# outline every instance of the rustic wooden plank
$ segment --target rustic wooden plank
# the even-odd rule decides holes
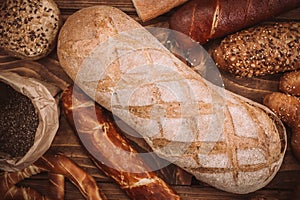
[[[217,199],[221,197],[226,199],[242,199],[245,197],[251,197],[257,195],[261,197],[276,198],[281,197],[278,199],[288,199],[284,197],[290,193],[295,184],[299,184],[300,168],[300,163],[296,161],[291,152],[290,145],[288,147],[283,164],[279,172],[268,186],[252,194],[246,195],[238,195],[217,191],[209,186],[198,181],[195,181],[191,187],[180,187],[173,185],[183,197],[183,199],[204,199],[206,198]],[[113,181],[95,167],[89,158],[88,154],[80,144],[80,142],[76,134],[72,130],[64,116],[65,115],[61,115],[59,130],[53,142],[51,149],[53,151],[62,152],[68,156],[85,169],[90,174],[95,177],[99,184],[105,183],[107,194],[111,195],[110,199],[128,199]],[[71,184],[67,185],[67,199],[82,199],[81,195]],[[43,175],[26,180],[34,186],[36,181],[40,182],[36,184],[40,190],[47,190],[46,185],[44,189],[41,185],[45,178]],[[213,190],[213,196],[211,193]]]
[[[238,94],[239,94],[252,100],[261,103],[263,102],[263,97],[272,92],[278,91],[279,84],[278,83],[279,78],[282,74],[272,75],[274,76],[258,77],[248,78],[240,77],[236,77],[230,74],[225,72],[221,72],[224,85],[226,89]]]
[[[79,9],[91,6],[102,5],[104,5],[116,7],[128,13],[134,13],[136,12],[132,2],[131,0],[113,0],[115,1],[107,0],[91,0],[87,1],[83,0],[68,0],[70,1],[62,0],[55,0],[55,1],[60,9],[62,10],[69,9],[73,10],[75,9]]]
[[[108,200],[129,200],[129,199],[123,190],[120,189],[117,185],[113,183],[97,182],[98,186],[104,193],[107,196]],[[46,179],[47,175],[44,175],[44,179],[29,179],[22,181],[20,185],[28,187],[30,187],[36,190],[40,193],[44,195],[49,195],[48,192],[48,180]],[[68,200],[83,200],[85,199],[80,192],[76,186],[72,184],[69,180],[66,180],[65,185],[65,199]]]
[[[206,186],[192,185],[194,186],[173,186],[174,190],[182,197],[182,200],[217,200],[221,199],[225,200],[260,199],[275,199],[286,200],[290,199],[293,189],[279,190],[274,190],[262,189],[250,194],[246,194],[242,195],[238,194],[233,194],[218,190],[214,188]],[[123,190],[113,183],[101,182],[97,182],[98,186],[104,193],[107,196],[108,200],[130,200],[127,196]],[[48,195],[48,187],[47,189],[48,179],[38,180],[26,180],[21,183],[24,186],[31,187],[35,189],[42,194]],[[65,199],[68,200],[82,200],[84,199],[80,192],[72,183],[67,180],[65,186],[65,190],[66,194]]]
[[[300,169],[300,163],[295,157],[291,151],[290,149],[285,155],[285,157],[283,161],[282,165],[280,169],[280,171],[299,171]],[[290,142],[288,145],[290,146]],[[299,178],[300,180],[300,177]]]
[[[300,162],[295,159],[288,144],[287,152],[280,170],[271,182],[264,188],[253,193],[245,195],[238,195],[225,192],[215,189],[199,181],[193,181],[191,186],[183,186],[173,182],[172,186],[180,195],[185,200],[216,199],[289,199],[291,193],[296,184],[300,184]],[[59,130],[52,144],[51,151],[61,152],[68,156],[81,166],[90,174],[96,178],[99,186],[108,197],[109,200],[129,200],[125,193],[109,178],[94,166],[88,154],[81,145],[77,136],[72,130],[64,117],[61,117],[60,126]],[[64,19],[79,9],[90,6],[99,5],[105,5],[117,7],[128,14],[143,25],[148,26],[169,27],[167,22],[170,12],[146,23],[142,23],[137,15],[131,0],[107,0],[91,1],[77,0],[71,1],[59,0],[55,0],[61,10]],[[271,91],[276,91],[278,84],[278,76],[274,76],[261,78],[246,79],[242,80],[232,76],[223,74],[225,88],[250,98],[261,103],[263,96]],[[43,193],[47,193],[47,174],[44,173],[23,181],[20,185],[29,186],[34,188]],[[66,199],[84,199],[77,188],[67,180],[66,185]],[[55,67],[59,65],[55,50],[48,57],[38,62],[49,66],[50,71],[56,71]],[[300,20],[300,8],[299,8],[279,16],[275,20]],[[0,52],[0,62],[6,62],[15,60]],[[57,74],[59,77],[61,75],[58,69]],[[0,0],[0,4],[4,1],[5,0]]]
[[[183,200],[221,200],[219,199],[226,200],[240,200],[257,199],[255,200],[262,199],[275,199],[288,200],[290,195],[291,195],[291,191],[287,190],[282,191],[270,190],[260,190],[256,192],[249,194],[244,195],[232,194],[224,192],[221,191],[213,188],[205,187],[204,188],[197,186],[193,186],[188,188],[179,186],[176,186],[175,189],[182,197]]]
[[[131,0],[87,0],[54,0],[62,12],[65,10],[70,10],[72,11],[80,9],[91,6],[102,5],[104,5],[116,7],[124,11],[125,12],[132,13],[136,13],[135,9]],[[1,4],[6,0],[0,0],[0,4]]]

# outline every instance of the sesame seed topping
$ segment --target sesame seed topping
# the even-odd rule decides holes
[[[228,68],[229,71],[236,75],[251,77],[254,75],[263,75],[276,73],[294,69],[298,66],[299,68],[300,58],[300,49],[299,45],[300,31],[300,22],[290,22],[288,23],[277,23],[253,27],[228,36],[222,40],[220,46],[223,50],[223,54],[218,55],[214,52],[214,57],[218,57],[222,56],[227,66],[220,66],[224,69]]]
[[[20,0],[12,1],[8,0],[3,3],[2,11],[0,9],[0,46],[5,50],[9,52],[14,51],[16,55],[21,55],[28,57],[35,56],[41,54],[45,54],[50,51],[51,44],[55,42],[55,37],[58,33],[59,26],[58,28],[57,22],[60,16],[59,10],[54,2],[46,0]],[[46,31],[42,28],[47,24]],[[40,42],[43,48],[40,48]]]

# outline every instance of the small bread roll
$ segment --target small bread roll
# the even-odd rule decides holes
[[[18,58],[32,60],[36,60],[46,56],[52,51],[55,46],[57,36],[61,22],[60,11],[56,4],[53,0],[14,0],[16,1],[8,0],[4,2],[0,11],[0,48],[2,49],[10,55]]]
[[[152,19],[170,11],[172,9],[184,3],[189,0],[166,0],[162,1],[150,0],[132,0],[133,3],[139,16],[144,22]]]

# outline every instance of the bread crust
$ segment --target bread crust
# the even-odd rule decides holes
[[[156,17],[161,15],[182,4],[189,0],[167,0],[163,1],[149,0],[132,0],[133,3],[139,16],[144,22],[155,18]]]
[[[114,122],[112,114],[98,105],[77,87],[70,87],[62,94],[62,107],[69,121],[76,131],[84,146],[90,154],[93,161],[98,168],[114,180],[128,195],[131,199],[135,200],[142,199],[146,200],[157,199],[181,200],[180,196],[176,194],[174,190],[152,171],[143,158],[127,140],[122,134]]]
[[[20,0],[12,1],[6,0],[3,4],[0,13],[0,25],[1,29],[0,36],[0,48],[10,55],[18,58],[30,60],[37,60],[46,56],[56,47],[57,37],[60,28],[62,24],[62,21],[59,8],[53,0],[32,1],[26,0]]]
[[[280,90],[286,93],[300,97],[300,70],[296,71],[294,71],[286,73],[280,78],[279,85]]]
[[[200,180],[225,191],[236,193],[249,193],[261,188],[268,184],[280,168],[286,148],[286,136],[285,129],[281,121],[266,107],[213,85],[207,81],[179,60],[166,49],[150,34],[135,21],[116,8],[102,6],[82,9],[69,17],[60,32],[58,44],[58,57],[63,68],[82,90],[104,107],[111,111],[141,134],[154,151],[160,156],[176,164],[194,175]]]
[[[227,71],[235,75],[248,77],[257,76],[268,75],[298,69],[300,68],[300,49],[295,47],[299,45],[300,29],[300,22],[277,22],[279,23],[274,23],[257,26],[249,28],[228,36],[223,39],[220,44],[215,50],[212,55],[214,60],[221,70]]]
[[[219,38],[259,23],[278,15],[282,13],[300,6],[300,0],[271,0],[273,1],[261,0],[192,0],[185,4],[172,15],[169,21],[171,28],[177,31],[182,32],[201,44],[205,43],[212,39]]]
[[[43,200],[56,199],[63,199],[65,190],[64,177],[68,178],[80,191],[83,196],[87,199],[103,200],[107,199],[104,194],[99,188],[96,181],[92,176],[88,174],[77,164],[72,160],[65,156],[61,154],[56,154],[52,152],[47,152],[34,163],[19,171],[13,172],[3,172],[0,177],[0,191],[4,198],[5,199],[39,199]],[[24,188],[17,185],[21,181],[34,175],[41,173],[42,172],[48,172],[50,175],[49,181],[51,181],[49,190],[54,192],[50,197],[39,194],[37,191],[31,188]],[[60,185],[52,185],[56,183]]]

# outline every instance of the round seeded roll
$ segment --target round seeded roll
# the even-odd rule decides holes
[[[60,11],[56,4],[53,0],[13,0],[8,0],[4,2],[0,11],[0,48],[2,49],[10,55],[16,57],[23,59],[36,60],[46,56],[52,51],[56,44],[57,35],[62,21],[60,15]]]

